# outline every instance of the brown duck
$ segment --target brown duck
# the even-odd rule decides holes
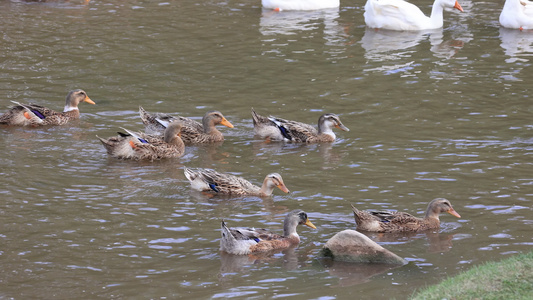
[[[248,195],[259,196],[263,197],[271,195],[276,187],[286,193],[290,193],[287,187],[286,187],[280,174],[276,173],[268,174],[265,178],[261,187],[254,185],[244,178],[230,174],[225,173],[221,173],[211,169],[196,168],[196,169],[184,167],[184,173],[186,177],[190,182],[192,189],[199,191],[215,192],[216,194],[235,195],[239,196]]]
[[[207,111],[202,120],[202,124],[192,119],[180,116],[174,116],[163,113],[158,113],[150,114],[141,107],[139,107],[140,118],[145,126],[145,132],[151,134],[158,134],[162,133],[169,123],[179,120],[183,125],[181,137],[186,144],[211,143],[220,142],[224,140],[224,136],[215,126],[220,124],[233,129],[233,125],[218,111]]]
[[[451,204],[447,199],[441,198],[436,198],[429,203],[424,218],[419,218],[405,212],[391,211],[361,211],[357,209],[352,205],[355,221],[357,225],[357,230],[361,231],[380,232],[414,232],[432,229],[436,229],[440,227],[439,213],[446,212],[460,219],[460,216],[453,208]]]
[[[316,227],[308,218],[306,213],[301,210],[293,210],[285,217],[284,224],[284,231],[283,235],[273,233],[265,229],[245,228],[228,228],[223,220],[221,225],[222,231],[221,230],[220,250],[230,254],[241,255],[245,255],[254,253],[269,252],[271,251],[285,249],[299,244],[300,239],[296,229],[298,225],[305,225],[316,230]]]
[[[119,136],[106,139],[98,137],[106,149],[109,155],[121,159],[147,160],[151,160],[167,158],[175,158],[180,157],[184,154],[185,148],[184,144],[180,137],[180,133],[182,126],[179,122],[173,122],[165,129],[163,137],[159,136],[153,136],[141,133],[132,132],[125,129],[126,133],[119,132]]]
[[[278,141],[287,141],[299,143],[310,143],[331,142],[335,141],[336,136],[332,129],[333,127],[346,131],[350,130],[342,124],[339,117],[335,114],[329,113],[321,115],[318,121],[318,130],[311,125],[295,121],[288,120],[272,116],[268,117],[262,116],[258,114],[252,109],[252,115],[255,135],[263,139]]]
[[[78,107],[79,103],[84,102],[95,104],[88,96],[86,92],[80,89],[77,89],[69,92],[66,98],[66,104],[63,112],[58,112],[42,106],[34,104],[24,104],[13,101],[16,105],[12,107],[0,117],[0,124],[16,126],[33,126],[56,125],[63,125],[72,120],[79,119],[80,115]]]

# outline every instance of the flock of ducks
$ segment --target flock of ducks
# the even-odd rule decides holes
[[[435,0],[433,4],[431,13],[429,17],[424,14],[417,6],[402,0],[366,0],[364,18],[367,26],[372,28],[402,31],[407,30],[424,30],[441,28],[443,25],[443,12],[444,8],[454,8],[462,12],[463,10],[461,6],[457,0]],[[506,0],[498,21],[503,27],[522,30],[529,29],[533,29],[533,2],[526,0]],[[340,6],[340,0],[262,0],[262,6],[267,9],[272,9],[277,11],[286,10],[315,10],[320,9],[335,8]]]
[[[140,116],[145,128],[145,132],[134,132],[126,129],[117,136],[105,139],[97,136],[109,155],[121,159],[149,160],[180,157],[185,153],[185,144],[216,143],[224,140],[223,134],[215,127],[220,124],[231,128],[234,126],[218,111],[210,111],[205,114],[201,124],[189,118],[162,113],[149,113],[140,107]],[[316,229],[303,210],[293,210],[284,219],[284,235],[276,234],[264,229],[244,228],[228,228],[223,220],[220,249],[229,253],[239,255],[278,250],[297,245],[300,241],[296,228],[300,224]],[[320,116],[317,129],[308,124],[271,116],[267,117],[259,115],[252,108],[252,116],[255,134],[265,140],[272,141],[306,143],[329,143],[335,140],[334,128],[349,131],[342,123],[337,115],[329,113]],[[440,228],[439,214],[445,212],[460,218],[447,199],[438,198],[429,203],[425,217],[418,218],[404,212],[370,211],[361,211],[352,206],[358,230],[376,232],[414,232]],[[278,188],[285,193],[290,193],[279,173],[271,173],[266,176],[261,186],[256,186],[245,179],[231,174],[221,173],[211,169],[184,167],[184,174],[190,182],[192,189],[206,193],[238,196],[249,195],[264,197],[272,195],[274,189]],[[68,93],[64,112],[57,112],[42,106],[31,104],[23,104],[18,102],[0,117],[0,125],[29,126],[62,125],[80,117],[78,106],[81,102],[95,104],[82,89],[77,89]]]

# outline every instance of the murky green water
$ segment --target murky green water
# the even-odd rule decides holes
[[[0,106],[3,112],[13,101],[33,102],[61,110],[68,90],[82,87],[98,105],[80,104],[81,122],[54,128],[0,128],[0,224],[1,298],[91,299],[100,298],[263,298],[290,297],[296,299],[403,298],[419,288],[484,262],[531,250],[533,244],[532,105],[530,97],[533,74],[531,63],[533,33],[500,29],[497,21],[503,1],[476,2],[460,1],[466,12],[445,11],[445,29],[420,34],[375,31],[364,28],[363,2],[341,1],[340,10],[275,13],[261,10],[260,1],[93,1],[83,6],[82,1],[35,3],[0,1],[1,46],[0,59]],[[461,220],[445,215],[440,233],[409,236],[369,235],[376,241],[409,261],[408,265],[393,269],[323,263],[316,259],[320,247],[335,233],[355,226],[349,203],[363,209],[393,209],[422,214],[429,199],[447,197],[462,216]],[[121,127],[137,130],[143,129],[137,112],[139,104],[151,112],[171,112],[199,119],[208,110],[219,109],[236,128],[221,128],[227,139],[222,145],[189,147],[182,159],[148,162],[118,161],[108,157],[95,135],[110,137]],[[266,259],[228,256],[218,252],[220,219],[225,218],[230,225],[265,227],[281,231],[284,214],[297,207],[305,210],[318,229],[300,228],[301,246]],[[338,132],[338,140],[332,145],[265,144],[253,138],[250,107],[258,112],[313,123],[325,112],[338,113],[350,132]],[[280,172],[292,194],[286,195],[277,190],[272,198],[208,198],[190,191],[181,167],[209,167],[241,175],[258,184],[269,172]],[[413,1],[429,14],[430,2]]]

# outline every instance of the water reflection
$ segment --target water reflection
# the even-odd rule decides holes
[[[530,30],[522,31],[515,29],[509,29],[501,27],[499,31],[499,36],[501,40],[501,46],[504,50],[506,55],[510,57],[505,60],[508,63],[521,62],[525,62],[529,61],[529,57],[533,56],[533,31]]]
[[[366,28],[365,33],[360,43],[365,50],[365,58],[375,61],[399,60],[405,58],[411,58],[417,50],[415,47],[425,40],[428,39],[431,45],[430,51],[438,58],[452,58],[464,44],[464,41],[455,39],[444,40],[442,29],[419,31],[401,31],[377,30],[370,28]]]
[[[350,263],[337,261],[327,258],[322,258],[318,260],[321,265],[328,270],[329,274],[339,278],[339,282],[337,286],[332,286],[332,288],[339,287],[344,287],[356,285],[367,282],[375,275],[381,274],[393,269],[400,267],[399,265],[379,264],[368,264]]]
[[[452,241],[454,237],[454,234],[440,233],[427,231],[429,232],[417,233],[413,232],[395,233],[379,234],[381,233],[370,233],[364,232],[367,236],[381,245],[392,244],[404,244],[412,242],[418,240],[422,239],[426,239],[427,243],[427,251],[430,253],[440,253],[449,251],[453,246]]]
[[[229,254],[223,251],[220,252],[221,265],[220,272],[222,276],[226,275],[229,273],[238,273],[238,277],[241,278],[243,272],[247,272],[249,270],[248,266],[253,265],[276,261],[279,261],[285,270],[291,270],[298,269],[299,263],[297,252],[296,253],[297,245],[283,250],[278,250],[265,253],[259,253],[247,255],[237,255]]]
[[[287,11],[281,12],[267,11],[263,11],[260,21],[260,31],[263,36],[286,35],[296,35],[306,31],[321,31],[326,45],[332,45],[341,43],[340,37],[343,32],[343,27],[339,25],[337,20],[339,17],[339,11],[337,7],[333,9],[326,9],[315,11]]]

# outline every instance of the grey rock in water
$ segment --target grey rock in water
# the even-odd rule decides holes
[[[360,263],[370,263],[393,264],[402,265],[407,264],[407,261],[395,254],[379,245],[363,234],[354,230],[345,230],[338,233],[327,242],[321,252],[321,256],[328,257],[336,261]]]

